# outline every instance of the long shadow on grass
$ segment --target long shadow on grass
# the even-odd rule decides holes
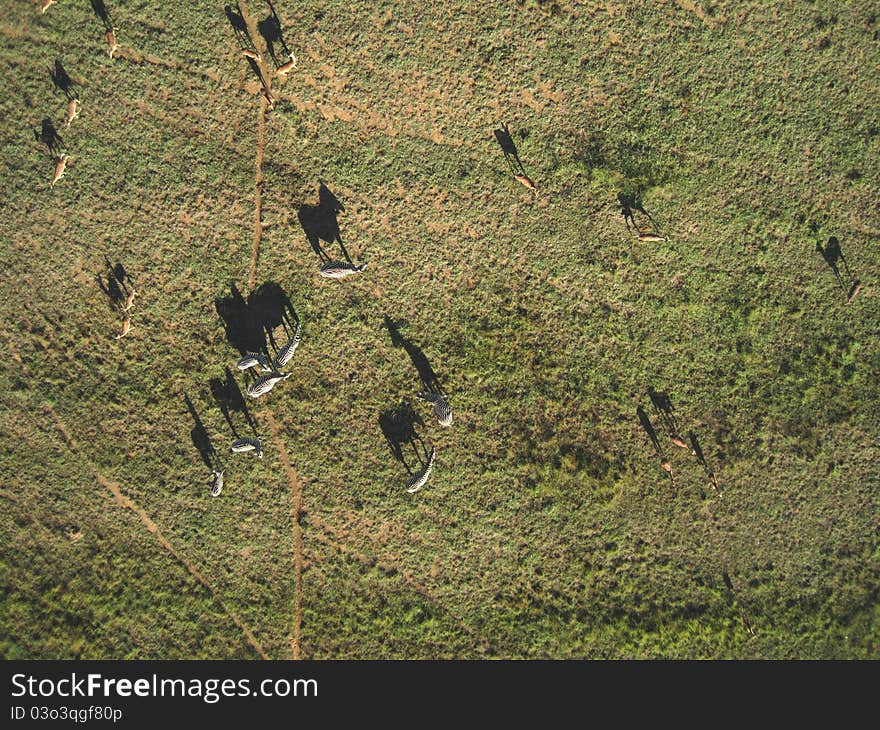
[[[641,190],[637,190],[633,192],[621,191],[618,195],[618,199],[628,232],[636,236],[640,232],[644,232],[650,230],[647,226],[640,225],[636,218],[635,214],[638,213],[648,219],[654,232],[658,232],[659,228],[656,222],[650,214],[644,207]]]
[[[417,431],[416,426],[424,426],[424,422],[407,400],[403,400],[399,405],[383,410],[378,417],[379,425],[394,458],[404,466],[411,476],[413,469],[407,461],[404,452],[407,447],[411,447],[420,467],[424,465],[428,457],[428,450]]]
[[[51,154],[59,154],[64,143],[63,139],[58,133],[53,123],[48,117],[42,120],[40,132],[34,131],[35,140],[46,145]]]
[[[194,426],[190,432],[191,439],[193,444],[198,451],[203,461],[209,470],[221,470],[222,468],[218,455],[214,448],[209,435],[194,406],[189,396],[184,394],[184,399],[191,416],[194,422]]]
[[[386,315],[382,316],[390,335],[392,345],[396,347],[403,347],[409,356],[420,377],[423,390],[446,396],[436,373],[421,348],[402,334],[397,324]]]
[[[75,98],[79,96],[73,81],[66,71],[60,59],[55,60],[54,68],[50,67],[49,72],[55,87],[64,93],[68,100]]]
[[[103,24],[106,30],[112,29],[112,21],[108,11],[103,0],[91,0],[91,5],[95,14]]]
[[[848,303],[852,301],[858,293],[861,288],[860,280],[855,278],[850,271],[848,264],[840,246],[839,240],[835,236],[831,236],[824,248],[817,242],[816,249],[834,273],[838,282],[846,293]],[[838,262],[842,263],[848,280],[850,281],[849,286],[845,283],[838,266]]]
[[[96,275],[96,280],[102,291],[108,298],[111,309],[117,309],[123,306],[125,300],[131,292],[128,284],[133,282],[132,277],[121,262],[117,262],[114,266],[105,255],[105,270],[103,274]],[[103,275],[107,280],[105,285]]]
[[[256,52],[256,48],[241,10],[237,2],[235,9],[230,5],[224,6],[225,14],[234,31],[237,40],[242,48],[246,48]]]
[[[276,50],[275,44],[279,43],[286,57],[290,57],[290,51],[283,37],[282,25],[280,20],[271,1],[267,0],[270,11],[270,15],[262,20],[258,21],[258,30],[265,42],[269,53],[276,67],[281,66]]]
[[[241,390],[231,369],[227,366],[225,370],[225,379],[213,378],[209,381],[211,392],[229,427],[235,440],[240,438],[232,417],[232,413],[242,413],[247,424],[256,436],[258,432],[256,423],[251,415]]]
[[[246,301],[235,284],[231,285],[232,292],[230,296],[215,298],[215,308],[224,323],[227,339],[242,356],[248,352],[262,352],[271,358],[269,344],[277,354],[278,346],[274,334],[277,327],[282,327],[289,339],[299,319],[286,292],[279,284],[271,281],[262,284],[252,291]]]
[[[321,245],[321,241],[328,243],[338,242],[346,261],[353,263],[341,238],[341,234],[338,222],[338,213],[345,210],[344,206],[323,182],[319,182],[319,187],[318,191],[319,201],[317,205],[303,204],[298,210],[298,219],[315,253],[324,261],[331,261],[330,257]]]

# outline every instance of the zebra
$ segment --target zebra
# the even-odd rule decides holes
[[[236,366],[239,371],[243,371],[258,365],[265,373],[271,371],[269,361],[266,355],[260,352],[248,352],[236,362]]]
[[[258,458],[262,459],[263,453],[260,440],[257,438],[242,438],[233,442],[231,446],[231,451],[234,453],[244,453],[254,451]]]
[[[427,392],[418,392],[417,397],[432,404],[435,415],[442,426],[448,427],[452,425],[452,413],[451,408],[443,396],[437,393]]]
[[[336,260],[325,263],[320,267],[319,272],[322,277],[340,279],[355,273],[365,270],[366,264],[357,265],[347,262]]]
[[[426,465],[412,476],[407,483],[406,490],[409,493],[414,493],[421,489],[427,481],[432,471],[435,457],[435,450],[432,446]]]
[[[256,398],[270,391],[278,381],[289,378],[292,373],[286,372],[281,372],[273,371],[265,375],[258,378],[246,389],[246,393],[252,398]]]
[[[301,323],[299,320],[292,340],[279,350],[273,362],[273,365],[276,371],[279,370],[290,361],[301,341]]]
[[[224,471],[212,470],[212,477],[211,496],[216,498],[220,494],[224,485]]]

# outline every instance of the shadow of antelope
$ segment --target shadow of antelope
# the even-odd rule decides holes
[[[42,120],[40,131],[34,131],[35,140],[39,143],[45,144],[49,151],[53,155],[57,155],[61,153],[64,142],[63,138],[59,135],[51,119],[47,118]]]
[[[281,21],[271,1],[272,0],[266,0],[270,13],[266,18],[258,21],[258,31],[265,42],[267,50],[277,69],[284,61],[280,61],[277,54],[275,44],[279,43],[283,52],[284,57],[290,57],[291,53],[284,39]]]
[[[59,90],[63,93],[68,100],[79,98],[79,94],[73,81],[65,69],[60,59],[55,60],[54,68],[50,67],[49,72],[54,85]]]
[[[831,235],[824,249],[820,243],[816,242],[816,250],[823,258],[835,275],[836,279],[843,289],[846,294],[847,300],[847,304],[851,302],[859,292],[861,288],[860,280],[854,277],[851,272],[844,256],[837,237]],[[850,283],[848,287],[841,274],[838,262],[842,263],[847,277]]]

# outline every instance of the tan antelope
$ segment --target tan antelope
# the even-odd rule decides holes
[[[514,175],[515,179],[531,190],[537,192],[538,188],[528,176],[524,174],[518,173]]]
[[[137,293],[135,289],[132,289],[128,295],[125,302],[124,306],[122,308],[122,312],[127,312],[132,308],[134,298]]]
[[[696,455],[688,445],[684,441],[679,438],[675,436],[670,436],[670,439],[674,445],[678,446],[678,447],[690,450]]]
[[[111,60],[118,47],[116,36],[117,27],[111,27],[105,32],[104,37],[108,45],[108,54]]]
[[[114,339],[119,339],[126,335],[130,331],[131,327],[131,322],[130,317],[126,314],[123,321],[122,326],[122,330],[120,334],[114,337]]]
[[[642,231],[637,226],[636,230],[636,234],[639,241],[646,242],[653,242],[668,241],[670,236],[663,236],[655,232]]]
[[[290,60],[279,66],[276,70],[275,75],[279,77],[284,77],[297,66],[297,60],[294,54],[290,52]]]
[[[262,57],[260,53],[246,48],[242,48],[241,51],[242,56],[253,60],[257,62],[262,62]]]
[[[674,477],[671,464],[667,460],[663,459],[661,462],[661,466],[668,474],[674,486]]]
[[[55,0],[42,0],[40,7],[40,13],[42,14],[52,5],[57,1]]]
[[[79,116],[79,108],[81,104],[78,98],[75,97],[69,100],[67,111],[67,118],[65,124],[65,128],[69,128],[73,120]]]
[[[59,157],[57,161],[52,182],[50,186],[52,189],[64,173],[69,157],[66,153],[62,153]]]

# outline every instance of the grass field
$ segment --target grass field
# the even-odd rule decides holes
[[[314,658],[862,659],[880,657],[880,288],[880,13],[873,2],[563,2],[275,2],[284,42],[297,57],[297,68],[277,78],[260,29],[272,15],[266,0],[240,3],[276,105],[269,107],[221,3],[105,0],[120,46],[111,59],[94,3],[60,0],[44,13],[30,0],[0,0],[0,164],[2,184],[0,428],[1,654],[4,658]],[[285,292],[304,329],[288,380],[247,405],[266,457],[229,454],[233,434],[210,385],[236,363],[241,332],[219,315],[272,289]],[[321,182],[345,205],[337,219],[346,251],[367,270],[340,282],[322,278],[297,212],[318,204]],[[404,491],[409,473],[389,447],[381,425],[406,400],[421,420],[414,428],[437,459],[430,481],[415,495]],[[136,290],[129,334],[117,340],[122,316],[95,279],[108,283],[106,260],[124,265]],[[455,414],[448,430],[417,397],[426,361],[437,375]],[[648,390],[668,394],[680,439],[697,436],[718,489],[690,451],[673,444]],[[639,199],[667,240],[643,242],[629,232],[618,197]],[[50,188],[55,159],[33,132],[49,118],[71,157],[62,179]],[[536,194],[516,182],[493,132],[506,122]],[[49,74],[57,59],[72,79],[83,109],[66,129],[66,99]],[[816,248],[834,236],[861,291],[847,304],[850,279],[840,261],[841,283]],[[223,493],[210,497],[210,471],[196,447],[208,437],[226,469]],[[672,481],[635,413],[641,406],[653,423]],[[238,435],[253,436],[243,411],[229,415]],[[411,444],[402,444],[408,466],[418,467]]]

